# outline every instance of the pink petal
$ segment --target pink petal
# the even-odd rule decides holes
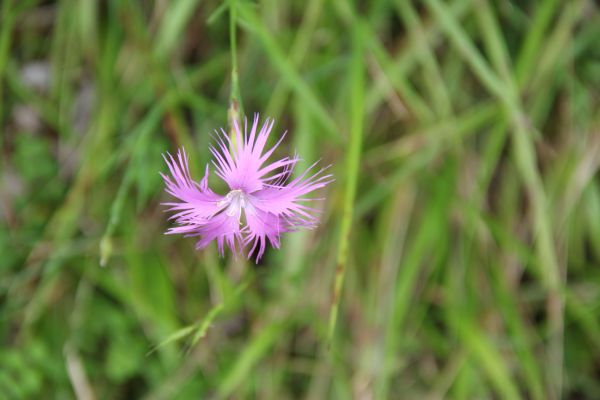
[[[216,132],[216,146],[211,146],[210,150],[215,158],[214,164],[217,170],[217,175],[227,182],[231,190],[242,190],[248,194],[262,189],[265,184],[274,177],[270,175],[278,169],[293,165],[297,162],[297,158],[284,158],[262,167],[284,138],[285,133],[274,146],[265,151],[265,146],[273,126],[274,120],[266,119],[257,135],[259,117],[256,113],[249,135],[247,120],[244,126],[243,134],[236,121],[234,125],[235,138],[231,139],[225,131]]]
[[[209,218],[220,210],[218,203],[222,198],[222,196],[217,195],[208,188],[208,180],[209,170],[207,165],[204,177],[199,184],[192,179],[189,171],[187,154],[182,150],[178,150],[177,161],[167,152],[167,156],[163,156],[170,170],[171,176],[160,173],[166,185],[166,191],[179,201],[173,202],[162,203],[169,207],[166,211],[172,211],[176,213],[169,218],[174,220],[181,225],[196,225],[201,223]],[[173,228],[167,233],[184,233],[187,228],[185,227]]]
[[[211,219],[201,226],[197,226],[193,234],[188,236],[201,236],[201,238],[196,244],[196,249],[203,249],[214,240],[216,240],[220,255],[224,257],[224,247],[226,244],[234,254],[242,253],[243,241],[241,234],[239,221],[237,216],[230,216],[223,212]]]
[[[251,207],[246,208],[246,224],[244,242],[245,245],[251,244],[251,249],[247,252],[249,258],[257,248],[256,263],[260,260],[265,251],[267,239],[273,247],[280,248],[280,234],[289,231],[289,224],[282,218],[270,213]]]
[[[267,186],[263,189],[252,194],[254,207],[265,212],[271,213],[279,217],[286,219],[286,223],[291,227],[299,228],[300,227],[308,228],[316,226],[317,218],[314,214],[318,213],[317,209],[307,206],[305,203],[316,199],[305,197],[316,190],[322,188],[332,181],[330,174],[323,175],[325,169],[321,169],[310,177],[306,178],[307,173],[317,164],[315,163],[299,176],[286,185],[271,185]]]

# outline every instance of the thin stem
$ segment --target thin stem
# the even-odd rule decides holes
[[[363,131],[364,119],[364,35],[363,25],[359,24],[354,28],[353,47],[353,54],[351,66],[351,117],[350,138],[347,156],[347,178],[345,190],[343,211],[339,245],[337,256],[333,296],[329,322],[328,341],[331,345],[335,328],[347,265],[350,230],[352,223],[358,178]]]
[[[5,70],[8,63],[11,44],[11,39],[15,18],[14,9],[11,11],[11,1],[4,2],[0,11],[0,21],[4,21],[0,25],[0,126],[2,125],[4,108],[2,103],[3,99],[3,86]]]
[[[234,121],[240,121],[240,117],[243,113],[243,108],[241,100],[238,76],[237,49],[237,39],[236,35],[237,29],[237,0],[230,0],[229,5],[229,14],[230,18],[229,23],[230,43],[231,61],[231,88],[228,114],[230,130],[232,130]]]

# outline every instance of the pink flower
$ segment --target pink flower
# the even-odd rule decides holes
[[[205,174],[199,184],[190,177],[187,155],[183,149],[179,150],[176,161],[170,154],[163,156],[169,168],[172,178],[161,173],[166,185],[166,191],[178,200],[174,202],[165,203],[174,214],[169,218],[175,220],[178,226],[169,229],[166,233],[200,237],[195,248],[203,250],[211,241],[216,240],[220,254],[224,255],[224,245],[228,246],[234,254],[243,253],[250,244],[249,258],[257,248],[256,259],[257,263],[264,253],[267,241],[275,248],[280,248],[280,234],[302,228],[316,227],[318,210],[308,206],[307,202],[318,199],[305,197],[316,190],[324,187],[332,181],[331,175],[322,174],[326,168],[309,175],[317,163],[312,164],[305,172],[290,180],[293,169],[299,160],[298,156],[282,158],[271,163],[266,162],[284,138],[285,133],[274,146],[265,151],[265,146],[275,121],[267,119],[257,133],[259,118],[256,113],[250,132],[245,120],[243,136],[237,123],[234,124],[235,138],[231,140],[224,130],[216,131],[216,145],[210,147],[216,174],[229,186],[229,192],[223,196],[214,192],[208,187],[209,165],[206,165]]]

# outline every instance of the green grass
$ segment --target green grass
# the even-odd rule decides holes
[[[5,0],[0,5],[0,389],[0,398],[195,399],[201,398],[546,399],[600,398],[600,40],[600,6],[592,0],[501,1],[497,0],[251,1]],[[276,132],[290,131],[279,153],[300,153],[302,170],[318,159],[331,167],[335,180],[323,193],[321,225],[314,231],[286,234],[280,250],[268,249],[261,263],[220,256],[213,245],[198,253],[193,239],[163,235],[170,223],[160,204],[168,199],[158,172],[167,170],[160,154],[185,146],[192,159],[192,174],[199,179],[210,156],[208,148],[214,128],[229,128],[233,119],[256,112],[276,118]],[[215,179],[212,183],[221,193],[225,188]]]

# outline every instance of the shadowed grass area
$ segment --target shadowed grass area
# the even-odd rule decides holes
[[[233,398],[380,399],[498,398],[557,399],[600,398],[600,6],[592,0],[557,1],[443,0],[310,1],[85,0],[77,1],[5,0],[0,3],[0,340],[0,398],[163,399]],[[159,173],[168,170],[160,154],[184,147],[190,155],[192,176],[199,181],[211,156],[208,148],[214,128],[230,129],[231,120],[255,113],[276,118],[275,135],[289,131],[277,154],[300,154],[300,172],[317,160],[330,167],[336,181],[320,192],[321,223],[316,230],[285,234],[280,250],[269,248],[260,263],[218,254],[215,245],[196,252],[193,238],[163,235],[171,223],[160,202],[170,201]],[[211,186],[224,195],[226,186],[211,176]]]

